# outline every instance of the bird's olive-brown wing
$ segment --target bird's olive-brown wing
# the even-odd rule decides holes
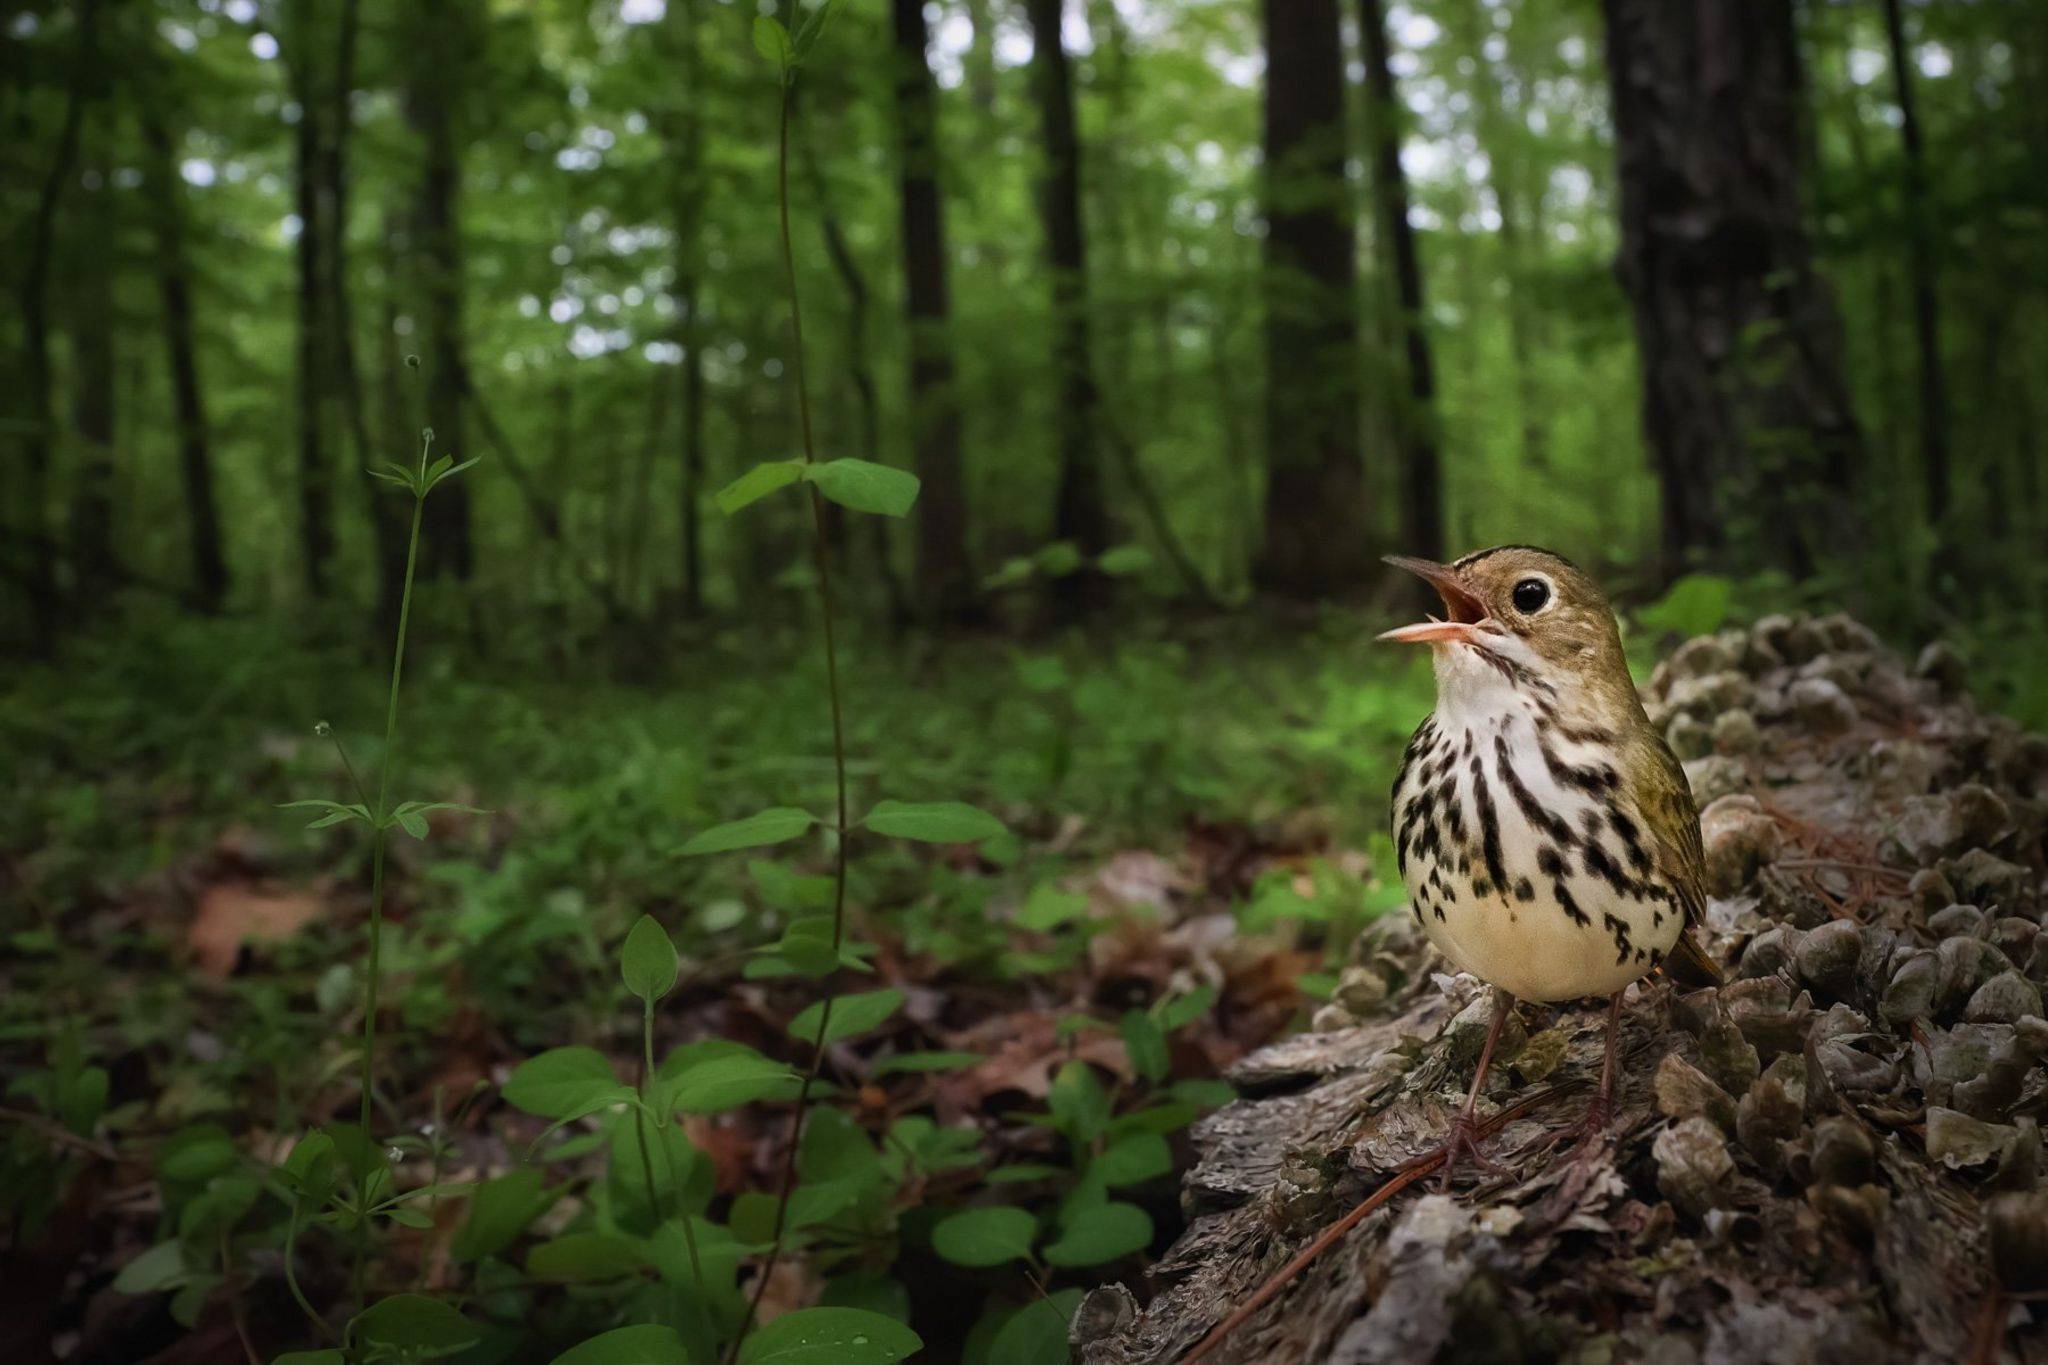
[[[1698,811],[1683,767],[1660,735],[1646,725],[1638,727],[1629,768],[1641,816],[1648,827],[1655,867],[1681,903],[1688,926],[1705,922],[1705,866]]]

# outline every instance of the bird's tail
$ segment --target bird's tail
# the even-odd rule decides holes
[[[1723,975],[1719,967],[1698,944],[1689,927],[1682,931],[1663,964],[1666,972],[1674,982],[1680,985],[1696,987],[1717,986],[1723,984]]]

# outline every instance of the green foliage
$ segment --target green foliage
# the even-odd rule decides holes
[[[628,990],[650,1005],[667,995],[674,988],[678,974],[678,954],[666,931],[650,916],[643,915],[628,934],[620,954],[621,973]]]
[[[923,1347],[919,1336],[892,1318],[869,1311],[850,1308],[812,1308],[789,1313],[770,1322],[747,1339],[738,1357],[742,1365],[882,1365],[905,1358]]]
[[[552,1365],[690,1365],[681,1339],[672,1327],[648,1324],[618,1328],[590,1339],[556,1357]]]
[[[1037,1230],[1037,1221],[1028,1211],[1013,1207],[994,1207],[964,1210],[940,1220],[932,1229],[932,1248],[942,1257],[956,1264],[973,1267],[990,1267],[1029,1257]]]

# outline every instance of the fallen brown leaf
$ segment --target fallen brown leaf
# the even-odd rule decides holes
[[[186,943],[199,973],[221,980],[233,973],[243,943],[273,943],[290,937],[324,913],[324,901],[304,889],[274,890],[250,883],[224,882],[208,886],[200,893],[198,910],[187,933]]]

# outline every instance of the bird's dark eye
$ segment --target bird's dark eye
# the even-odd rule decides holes
[[[1522,580],[1515,585],[1512,592],[1512,601],[1515,608],[1524,615],[1537,613],[1550,602],[1551,595],[1549,585],[1542,579],[1533,577]]]

